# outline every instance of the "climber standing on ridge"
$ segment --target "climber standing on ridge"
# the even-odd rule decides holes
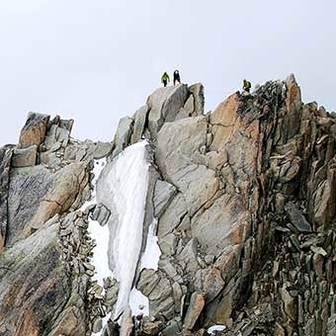
[[[164,72],[161,78],[161,81],[163,84],[165,88],[167,85],[170,81],[170,80],[169,76],[167,72]]]
[[[175,70],[173,74],[173,79],[174,85],[175,87],[176,83],[181,84],[180,75],[178,70]]]
[[[250,94],[251,84],[251,82],[245,79],[243,81],[243,94]]]

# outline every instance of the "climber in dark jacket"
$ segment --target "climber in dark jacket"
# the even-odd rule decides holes
[[[170,80],[169,76],[167,72],[164,72],[161,78],[161,81],[163,84],[165,88],[167,85],[170,81]]]
[[[245,79],[243,81],[243,90],[244,92],[249,94],[250,92],[251,86],[251,82],[250,82]]]
[[[181,83],[179,71],[177,70],[175,70],[173,74],[173,81],[175,86],[177,82],[179,84]]]

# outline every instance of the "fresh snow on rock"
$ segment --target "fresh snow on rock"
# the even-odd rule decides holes
[[[213,326],[208,329],[208,333],[211,335],[213,335],[217,332],[215,331],[222,331],[226,329],[226,326],[224,325],[215,325]]]
[[[93,220],[89,216],[89,221],[88,232],[91,238],[95,240],[96,245],[93,249],[93,256],[91,262],[95,267],[95,273],[93,279],[97,281],[100,286],[103,287],[103,279],[109,276],[112,276],[112,273],[109,267],[108,258],[108,243],[109,231],[107,226],[101,226],[98,222]],[[83,211],[89,207],[89,206],[97,203],[96,196],[96,185],[99,177],[102,171],[106,164],[106,158],[98,160],[94,160],[94,166],[93,171],[94,177],[92,181],[93,189],[92,194],[90,200],[84,203],[81,209]],[[103,327],[108,322],[109,316],[107,315],[103,320]],[[98,336],[101,335],[101,332],[91,334],[94,336]]]
[[[155,218],[149,227],[147,239],[146,244],[146,248],[141,258],[141,269],[145,269],[144,268],[157,270],[158,268],[159,259],[161,254],[161,251],[158,244],[158,239],[155,233],[157,224],[157,220]]]
[[[109,252],[110,263],[114,275],[119,283],[119,288],[118,297],[114,312],[114,318],[118,318],[129,305],[129,300],[138,263],[142,244],[143,228],[147,192],[148,188],[149,172],[149,163],[146,159],[146,151],[147,141],[142,141],[128,147],[115,158],[107,165],[98,181],[97,187],[98,195],[98,201],[102,203],[114,212],[116,212],[117,217],[114,222],[109,224],[110,231]]]
[[[98,222],[93,220],[89,216],[89,225],[88,230],[90,237],[96,241],[96,245],[93,251],[93,256],[91,262],[95,267],[95,274],[93,278],[95,280],[103,287],[103,279],[107,277],[112,275],[112,273],[108,266],[108,243],[109,231],[107,226],[101,226]],[[106,164],[106,159],[105,158],[94,161],[94,166],[93,170],[94,178],[92,181],[93,188],[91,200],[86,202],[82,207],[83,211],[89,206],[96,203],[96,187],[97,181],[103,169]]]
[[[147,316],[149,315],[149,301],[147,297],[140,292],[140,291],[133,287],[130,293],[129,304],[130,307],[132,312],[132,315],[136,316],[140,314]]]
[[[143,268],[158,270],[158,264],[161,253],[158,243],[158,239],[155,233],[157,222],[155,218],[149,227],[148,232],[146,243],[146,248],[141,258],[140,267],[140,272]],[[133,315],[137,315],[141,314],[145,315],[149,315],[149,302],[148,298],[135,288],[133,288],[130,294],[130,298],[129,302]]]

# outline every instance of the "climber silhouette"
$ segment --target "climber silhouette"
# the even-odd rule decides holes
[[[179,71],[177,70],[175,70],[173,74],[173,81],[175,86],[177,82],[178,85],[179,84],[181,83]]]
[[[169,76],[167,72],[164,72],[161,78],[161,81],[163,84],[165,88],[167,85],[170,81],[170,80]]]
[[[245,79],[243,81],[243,90],[244,92],[249,94],[250,92],[251,86],[251,82]]]

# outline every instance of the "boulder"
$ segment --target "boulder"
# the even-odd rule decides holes
[[[156,138],[157,133],[165,122],[170,122],[176,120],[181,108],[183,107],[188,97],[188,90],[187,85],[182,84],[177,86],[170,86],[165,88],[161,88],[157,90],[148,98],[147,103],[149,109],[148,120],[148,127],[152,137]]]
[[[138,109],[136,112],[133,117],[134,121],[133,133],[131,139],[131,144],[133,144],[141,140],[143,133],[145,129],[145,125],[147,120],[148,108],[147,104]]]
[[[36,145],[32,145],[32,146],[20,149],[21,148],[14,149],[13,152],[12,160],[12,164],[13,168],[34,166],[36,164],[37,152],[37,147]]]
[[[203,115],[204,113],[204,88],[202,84],[201,83],[197,83],[195,84],[190,86],[189,89],[190,92],[192,97],[193,97],[193,111],[191,112],[191,116],[196,116]]]
[[[37,113],[29,112],[27,120],[20,134],[19,143],[18,148],[25,148],[34,145],[38,146],[44,141],[50,117],[47,115]]]
[[[112,157],[115,157],[117,155],[129,144],[131,137],[133,129],[133,125],[134,121],[132,118],[128,117],[123,117],[125,118],[120,119],[116,133],[114,139],[114,143],[115,147],[112,154]]]
[[[186,315],[184,319],[183,327],[188,330],[192,330],[194,327],[203,309],[205,304],[205,300],[203,294],[198,292],[193,292],[191,296],[189,306]]]
[[[111,213],[109,209],[103,205],[104,204],[99,203],[94,208],[90,215],[91,219],[92,219],[99,222],[100,225],[103,226],[107,224]]]

